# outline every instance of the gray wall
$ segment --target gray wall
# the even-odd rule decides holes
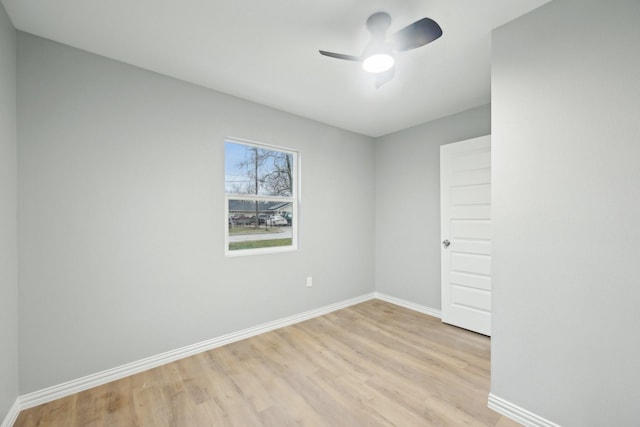
[[[440,202],[439,147],[444,144],[490,134],[490,106],[486,105],[385,136],[376,140],[376,242],[375,265],[376,291],[439,310],[441,306],[440,275]]]
[[[0,422],[4,419],[18,395],[18,373],[17,308],[18,304],[17,289],[17,151],[16,126],[16,33],[1,3],[0,4]]]
[[[640,262],[640,76],[640,3],[636,0],[557,0],[497,30],[493,38],[492,99],[494,241],[493,264],[494,308],[492,350],[492,393],[563,426],[631,426],[640,423],[640,323],[638,266]]]
[[[180,347],[374,291],[374,147],[371,139],[198,87],[20,32],[18,38],[19,230],[20,305],[19,310],[20,394],[29,392]],[[302,192],[300,250],[296,252],[232,258],[224,258],[224,139],[227,135],[299,149],[302,161]],[[313,288],[304,287],[307,275],[314,276]]]

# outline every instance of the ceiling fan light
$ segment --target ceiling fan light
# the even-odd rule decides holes
[[[365,71],[372,73],[380,73],[389,70],[394,64],[394,59],[392,55],[385,53],[379,53],[368,56],[363,62],[362,65]]]

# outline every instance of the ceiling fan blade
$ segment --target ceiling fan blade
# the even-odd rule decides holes
[[[391,67],[390,69],[384,72],[380,73],[376,75],[375,84],[376,89],[380,88],[383,85],[391,80],[392,80],[395,75],[395,67]]]
[[[351,55],[342,54],[319,50],[319,53],[322,55],[338,59],[353,61],[360,61],[361,59],[362,58]]]
[[[433,20],[429,18],[424,18],[409,25],[392,35],[389,39],[390,42],[396,51],[404,51],[420,47],[429,43],[439,38],[443,33],[441,27]]]

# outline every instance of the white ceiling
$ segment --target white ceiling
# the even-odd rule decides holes
[[[335,126],[376,137],[487,103],[490,99],[490,34],[491,30],[548,2],[549,0],[275,0],[53,0],[1,0],[17,29],[216,90]],[[376,90],[372,78],[357,63],[320,56],[319,49],[359,56],[370,37],[365,25],[366,18],[376,11],[386,11],[392,16],[391,33],[425,16],[437,20],[445,34],[433,43],[398,55],[395,79]]]

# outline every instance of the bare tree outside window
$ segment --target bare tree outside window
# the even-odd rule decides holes
[[[227,194],[253,194],[258,195],[292,197],[292,176],[293,164],[292,154],[259,147],[226,142],[226,148],[233,151],[232,165],[227,164],[225,185]]]
[[[291,227],[295,228],[294,215],[296,208],[294,193],[296,153],[251,143],[247,144],[233,141],[225,141],[225,190],[227,197],[229,251],[249,248],[273,246],[294,246],[293,231]],[[256,235],[255,239],[264,242],[251,244],[235,244],[239,233],[251,234],[251,228]],[[250,213],[246,210],[249,204],[253,207]],[[260,233],[274,234],[272,236],[257,235]],[[241,239],[245,241],[252,238],[246,236]],[[265,242],[273,237],[272,242]]]

